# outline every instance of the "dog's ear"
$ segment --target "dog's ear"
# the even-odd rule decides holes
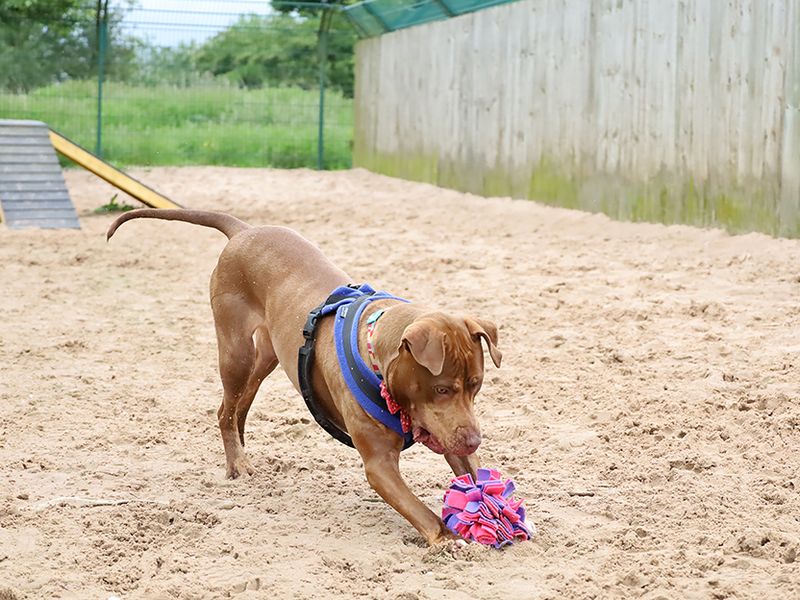
[[[445,355],[444,336],[443,332],[439,330],[429,321],[419,321],[411,324],[404,330],[401,341],[408,349],[417,363],[425,367],[435,376],[440,375],[443,369]]]
[[[502,352],[497,348],[498,338],[498,334],[497,327],[492,321],[474,318],[465,318],[467,328],[471,336],[475,339],[483,338],[487,344],[490,356],[495,366],[499,368],[501,364],[502,356]]]

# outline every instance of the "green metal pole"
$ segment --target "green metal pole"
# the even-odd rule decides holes
[[[97,106],[97,118],[95,154],[102,158],[102,114],[104,73],[105,59],[107,40],[107,15],[104,11],[100,18],[98,30],[98,83]]]
[[[327,27],[322,26],[320,30],[318,43],[319,45],[319,104],[318,127],[317,164],[317,170],[324,170],[324,109],[326,78],[327,46],[327,41],[328,32]],[[325,15],[322,17],[324,22]]]

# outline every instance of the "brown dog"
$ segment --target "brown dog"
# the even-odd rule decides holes
[[[244,451],[244,425],[258,387],[280,362],[295,388],[300,390],[297,369],[298,351],[304,343],[303,327],[310,310],[320,304],[333,289],[353,281],[342,271],[333,265],[315,246],[290,229],[279,227],[252,227],[231,216],[219,213],[189,210],[141,209],[124,213],[108,228],[107,239],[127,220],[143,217],[183,221],[218,229],[229,238],[211,278],[210,293],[218,343],[219,367],[225,396],[217,413],[227,461],[228,478],[255,473]],[[392,396],[411,418],[414,439],[444,456],[456,475],[471,473],[474,477],[480,461],[475,453],[482,439],[473,411],[473,402],[485,375],[481,340],[485,341],[494,364],[499,367],[502,355],[497,346],[497,329],[493,323],[475,318],[459,318],[393,299],[375,300],[374,309],[386,308],[373,333],[375,359]],[[405,517],[431,545],[453,537],[441,520],[410,491],[399,473],[399,458],[404,439],[368,415],[354,399],[342,376],[333,343],[333,318],[323,318],[316,330],[316,356],[311,379],[315,395],[331,422],[349,434],[364,463],[368,482],[385,501]],[[359,324],[359,353],[367,357],[364,318]]]

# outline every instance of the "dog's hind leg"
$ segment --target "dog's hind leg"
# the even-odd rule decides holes
[[[246,405],[248,409],[263,377],[259,377],[272,362],[268,355],[262,355],[260,361],[254,344],[253,335],[263,318],[242,295],[234,293],[222,293],[213,296],[211,302],[215,323],[218,345],[220,374],[223,386],[223,400],[218,413],[218,420],[226,456],[226,476],[233,479],[245,474],[253,474],[254,470],[244,451],[239,426],[240,406]]]
[[[236,408],[238,431],[241,445],[245,446],[244,430],[248,413],[259,387],[263,381],[279,364],[265,327],[261,326],[257,328],[253,336],[255,347],[255,360],[254,365]]]

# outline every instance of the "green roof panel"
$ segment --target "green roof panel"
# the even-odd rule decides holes
[[[342,11],[363,37],[372,37],[400,29],[434,21],[445,19],[516,0],[365,0],[354,4],[342,7]]]

